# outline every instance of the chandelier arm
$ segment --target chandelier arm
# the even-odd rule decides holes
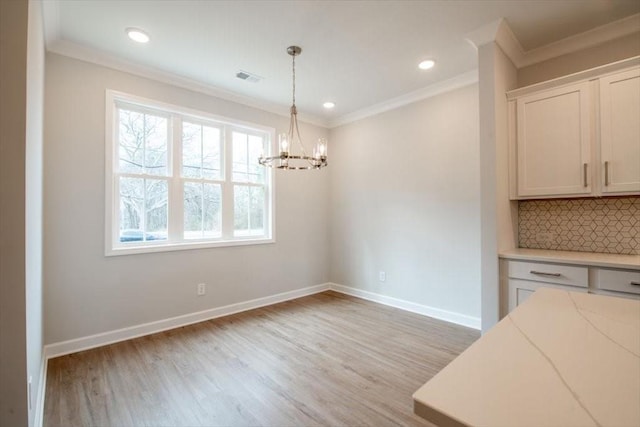
[[[300,150],[302,154],[302,158],[306,160],[311,166],[315,166],[313,157],[308,156],[304,148],[300,134],[297,119],[297,115],[296,113],[295,120],[295,129],[298,139],[298,143]]]

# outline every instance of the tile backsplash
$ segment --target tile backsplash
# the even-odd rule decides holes
[[[640,197],[620,197],[618,198],[539,200],[522,201],[518,202],[519,218],[519,247],[530,248],[623,254],[640,254]]]

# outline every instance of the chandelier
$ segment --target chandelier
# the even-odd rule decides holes
[[[323,167],[327,166],[327,142],[325,138],[320,138],[314,148],[311,157],[306,152],[299,131],[297,117],[297,109],[295,103],[295,60],[296,56],[301,54],[302,49],[297,46],[291,46],[287,48],[287,53],[292,56],[292,74],[293,88],[292,105],[290,109],[290,120],[288,132],[279,134],[278,141],[279,153],[277,156],[265,157],[261,155],[258,160],[261,165],[278,169],[299,170],[319,169]]]

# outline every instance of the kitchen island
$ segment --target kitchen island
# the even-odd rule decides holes
[[[457,426],[530,427],[585,426],[640,427],[640,301],[541,288],[423,386],[414,395],[414,410],[416,414],[441,427]]]

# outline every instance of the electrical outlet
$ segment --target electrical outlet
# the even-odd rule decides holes
[[[382,271],[380,271],[379,274],[379,281],[381,282],[385,282],[386,280],[386,272]]]
[[[206,284],[204,283],[199,283],[197,286],[197,294],[198,296],[202,296],[206,294]]]

